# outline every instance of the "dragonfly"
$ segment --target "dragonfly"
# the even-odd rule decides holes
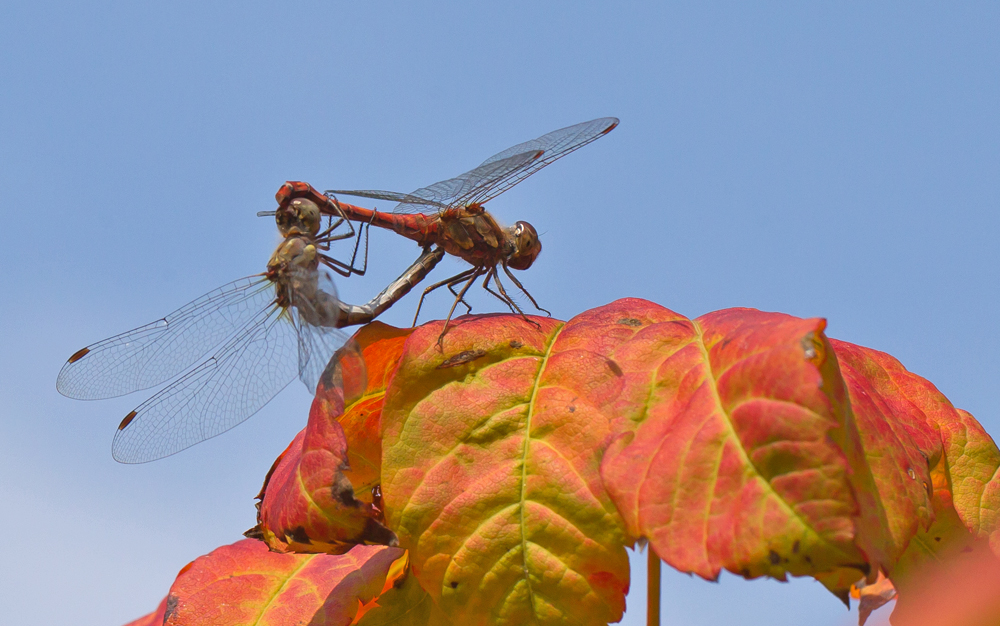
[[[169,382],[167,386],[127,414],[118,427],[112,446],[112,456],[121,463],[142,463],[166,457],[233,428],[257,412],[297,376],[313,394],[329,362],[337,355],[353,349],[341,327],[370,322],[423,278],[443,256],[443,251],[426,250],[405,273],[364,306],[350,305],[338,300],[329,269],[341,275],[364,272],[367,265],[367,238],[364,267],[356,267],[360,234],[332,202],[322,197],[322,205],[283,186],[276,195],[280,208],[271,212],[283,239],[269,259],[265,272],[233,281],[212,291],[156,321],[83,348],[72,355],[60,371],[56,382],[57,391],[71,398],[91,400],[121,396]],[[333,242],[357,236],[351,262],[342,262],[327,254]],[[327,228],[321,231],[323,215],[337,215],[337,222],[328,216]]]
[[[455,297],[438,341],[440,347],[456,307],[461,303],[471,312],[471,307],[463,298],[476,279],[484,277],[483,288],[506,304],[512,311],[528,319],[516,301],[510,297],[500,280],[499,267],[538,310],[547,313],[510,270],[526,270],[533,264],[541,251],[541,245],[536,229],[527,221],[518,221],[511,227],[502,227],[484,207],[486,203],[551,163],[611,132],[620,123],[616,117],[605,117],[557,130],[530,141],[518,144],[491,157],[471,171],[408,193],[371,190],[329,190],[323,193],[332,203],[330,211],[361,223],[392,230],[427,249],[432,246],[467,261],[473,267],[453,276],[428,286],[421,295],[414,318],[415,326],[425,296],[444,285]],[[340,201],[338,195],[397,202],[391,214],[356,206]]]

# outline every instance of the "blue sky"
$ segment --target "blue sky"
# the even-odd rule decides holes
[[[54,378],[68,355],[84,345],[153,320],[220,284],[261,270],[276,241],[273,223],[254,214],[274,207],[273,194],[284,180],[306,180],[320,188],[380,188],[407,191],[462,173],[503,148],[579,121],[613,114],[623,121],[613,133],[547,169],[490,204],[500,221],[530,220],[543,236],[544,252],[522,280],[541,303],[561,319],[621,297],[643,297],[690,316],[739,305],[829,320],[828,335],[890,352],[974,415],[994,434],[999,433],[997,292],[1000,159],[1000,9],[996,4],[818,3],[322,3],[69,3],[0,3],[0,246],[7,266],[0,317],[0,494],[8,537],[0,570],[0,624],[116,625],[153,609],[185,562],[239,536],[254,520],[253,500],[268,466],[305,421],[309,397],[296,383],[241,428],[168,459],[139,467],[116,465],[109,444],[119,419],[147,396],[96,402],[71,401],[55,393]],[[715,585],[664,569],[664,624],[849,624],[857,618],[810,579],[784,584],[725,576]],[[413,244],[376,232],[369,276],[338,283],[344,300],[364,302],[417,255]],[[636,571],[626,624],[643,624],[643,572]],[[383,319],[408,325],[416,301],[408,297]],[[443,295],[424,305],[437,318],[450,304]],[[495,310],[496,303],[478,294],[472,301],[479,311]]]

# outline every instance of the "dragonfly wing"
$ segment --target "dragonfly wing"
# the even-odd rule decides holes
[[[503,161],[514,155],[536,150],[541,153],[539,157],[508,173],[504,177],[491,180],[489,184],[480,186],[473,195],[466,199],[466,204],[471,202],[484,203],[509,189],[541,169],[562,157],[592,142],[610,132],[619,124],[619,119],[612,117],[607,117],[588,121],[551,132],[536,139],[513,146],[487,159],[480,167],[493,163]]]
[[[293,318],[298,334],[298,375],[311,394],[315,393],[320,379],[337,351],[341,349],[348,341],[348,335],[335,326],[340,318],[339,305],[334,284],[328,271],[308,271],[312,279],[307,284],[306,270],[296,273],[293,283],[304,287],[292,290]]]
[[[260,409],[295,378],[297,373],[297,333],[289,318],[280,307],[271,305],[257,312],[227,343],[208,359],[142,404],[123,420],[113,441],[113,457],[122,463],[143,463],[171,455],[207,439],[217,436],[243,422]]]
[[[58,391],[68,397],[88,400],[115,397],[154,386],[172,378],[189,367],[243,325],[275,298],[271,280],[259,275],[239,279],[210,292],[157,321],[96,343],[74,354],[59,372],[56,385]]]
[[[457,177],[445,180],[406,194],[377,191],[333,191],[328,193],[350,195],[398,202],[393,213],[426,213],[428,206],[440,209],[478,203],[482,204],[502,193],[549,164],[608,133],[620,123],[617,118],[610,117],[597,119],[554,131],[536,139],[513,146],[489,158],[476,168]]]
[[[413,194],[406,194],[388,191],[370,190],[327,190],[323,194],[334,198],[338,195],[343,195],[390,201],[398,203],[419,206],[420,208],[419,212],[437,211],[448,207],[448,205],[442,204],[431,198],[426,198],[418,196],[415,191]]]
[[[457,177],[438,182],[430,186],[416,190],[408,195],[425,198],[431,198],[437,203],[445,207],[464,206],[485,187],[493,185],[495,181],[502,180],[524,167],[541,156],[539,151],[535,150],[512,155],[504,159],[484,164]],[[414,204],[403,202],[393,209],[393,213],[410,213],[419,212]]]
[[[466,199],[476,194],[482,187],[491,185],[494,181],[504,179],[511,173],[523,168],[531,161],[542,155],[538,150],[508,156],[504,159],[486,163],[457,177],[441,181],[407,194],[379,191],[328,191],[327,194],[340,194],[394,201],[398,203],[393,209],[392,213],[426,213],[430,209],[435,213],[454,206],[465,206]]]

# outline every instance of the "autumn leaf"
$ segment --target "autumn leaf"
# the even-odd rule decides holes
[[[408,554],[405,554],[391,565],[382,590],[379,595],[360,607],[351,626],[429,626],[432,621],[432,614],[436,608],[428,593],[421,588],[417,580],[410,571]],[[442,623],[438,614],[439,621],[434,623]]]
[[[403,554],[400,549],[381,546],[357,546],[344,555],[298,555],[270,552],[265,544],[257,540],[247,539],[218,549],[197,559],[183,568],[171,588],[165,603],[165,626],[196,626],[200,624],[252,624],[256,626],[286,626],[291,624],[346,626],[352,622],[360,604],[371,600],[383,586],[390,565]]]
[[[898,360],[885,353],[833,340],[847,385],[866,456],[875,481],[862,497],[877,498],[877,506],[868,505],[869,510],[881,511],[887,545],[881,556],[883,566],[902,595],[907,592],[907,578],[927,567],[973,548],[977,540],[995,540],[998,532],[996,512],[1000,501],[1000,479],[997,474],[1000,455],[994,442],[968,413],[958,410],[927,380],[906,370]]]
[[[381,513],[370,492],[378,481],[381,451],[379,432],[382,399],[388,378],[394,370],[408,330],[401,330],[379,323],[373,323],[361,329],[350,343],[351,348],[336,355],[320,381],[306,427],[275,462],[261,491],[257,526],[247,534],[262,539],[275,551],[306,553],[342,553],[359,543],[395,545],[395,535],[381,524]]]
[[[723,568],[749,578],[765,575],[784,580],[786,573],[801,575],[850,570],[854,573],[841,579],[845,589],[869,567],[858,545],[854,527],[859,511],[851,476],[867,472],[859,449],[854,452],[854,467],[843,449],[857,443],[836,358],[823,332],[825,322],[745,309],[728,309],[690,320],[656,305],[621,300],[578,317],[595,336],[608,336],[604,328],[617,330],[616,341],[604,340],[603,354],[614,361],[634,390],[622,395],[625,401],[617,403],[615,419],[625,425],[625,433],[608,448],[601,471],[632,537],[647,537],[660,558],[679,570],[715,580]],[[623,334],[619,319],[633,319],[628,336]]]
[[[987,539],[994,553],[1000,556],[1000,451],[994,441],[972,415],[958,408],[951,419],[942,419],[938,423],[943,435],[943,447],[945,455],[945,467],[941,470],[948,475],[945,482],[950,490],[955,510],[965,525],[976,537]]]
[[[621,619],[629,575],[623,524],[603,487],[599,472],[602,449],[612,433],[609,417],[592,405],[591,396],[607,396],[615,387],[614,366],[562,339],[563,324],[552,319],[485,316],[457,319],[438,350],[441,323],[426,324],[411,335],[385,399],[383,414],[383,491],[387,523],[400,536],[400,545],[409,549],[414,575],[449,619],[460,624],[603,624]],[[588,375],[595,369],[610,374],[608,389]]]
[[[896,591],[891,581],[879,572],[877,580],[871,584],[866,584],[862,580],[859,586],[852,586],[850,596],[860,601],[858,606],[859,626],[864,626],[871,613],[896,598]]]
[[[889,572],[918,532],[927,528],[934,521],[930,469],[942,456],[941,438],[937,427],[929,418],[928,413],[949,404],[945,398],[924,380],[906,370],[898,361],[883,353],[844,342],[832,341],[849,396],[851,411],[859,433],[863,458],[869,469],[871,480],[856,483],[862,510],[860,525],[868,530],[866,537],[879,539],[864,546],[873,565]]]
[[[898,599],[890,620],[893,626],[1000,626],[1000,559],[990,550],[986,541],[980,541],[974,548],[952,555],[937,563],[930,563],[910,578],[907,591],[899,589]]]

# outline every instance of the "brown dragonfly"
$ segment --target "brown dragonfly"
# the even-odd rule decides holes
[[[420,281],[444,255],[443,251],[426,250],[407,271],[365,306],[345,304],[338,299],[327,268],[343,275],[365,272],[365,267],[355,267],[361,237],[344,214],[320,232],[323,214],[338,215],[335,203],[319,196],[323,206],[307,198],[284,198],[279,189],[279,210],[272,212],[283,240],[272,255],[264,272],[225,284],[154,322],[91,345],[74,353],[58,374],[57,390],[68,397],[89,400],[112,398],[173,381],[126,416],[119,425],[112,446],[113,458],[124,463],[141,463],[165,457],[227,431],[252,416],[297,376],[311,392],[336,351],[346,349],[347,336],[339,328],[371,321]],[[350,263],[341,262],[327,254],[332,242],[358,236]]]
[[[509,269],[524,270],[531,266],[542,249],[535,227],[527,222],[518,220],[512,227],[502,227],[485,208],[484,204],[551,163],[612,131],[619,123],[618,118],[608,117],[593,120],[551,132],[536,139],[513,146],[489,158],[476,168],[459,176],[408,193],[368,190],[329,190],[324,193],[332,202],[331,214],[347,217],[360,223],[390,229],[418,243],[427,250],[431,245],[468,262],[472,268],[427,287],[421,296],[414,319],[415,324],[425,297],[431,292],[446,285],[455,297],[439,339],[440,346],[456,307],[461,302],[471,313],[471,306],[463,300],[467,290],[479,278],[485,276],[482,286],[516,313],[525,316],[520,306],[509,296],[500,280],[498,266],[538,310],[546,312]],[[355,196],[398,203],[391,214],[340,202],[337,196]],[[304,183],[289,183],[295,185],[312,188]]]

